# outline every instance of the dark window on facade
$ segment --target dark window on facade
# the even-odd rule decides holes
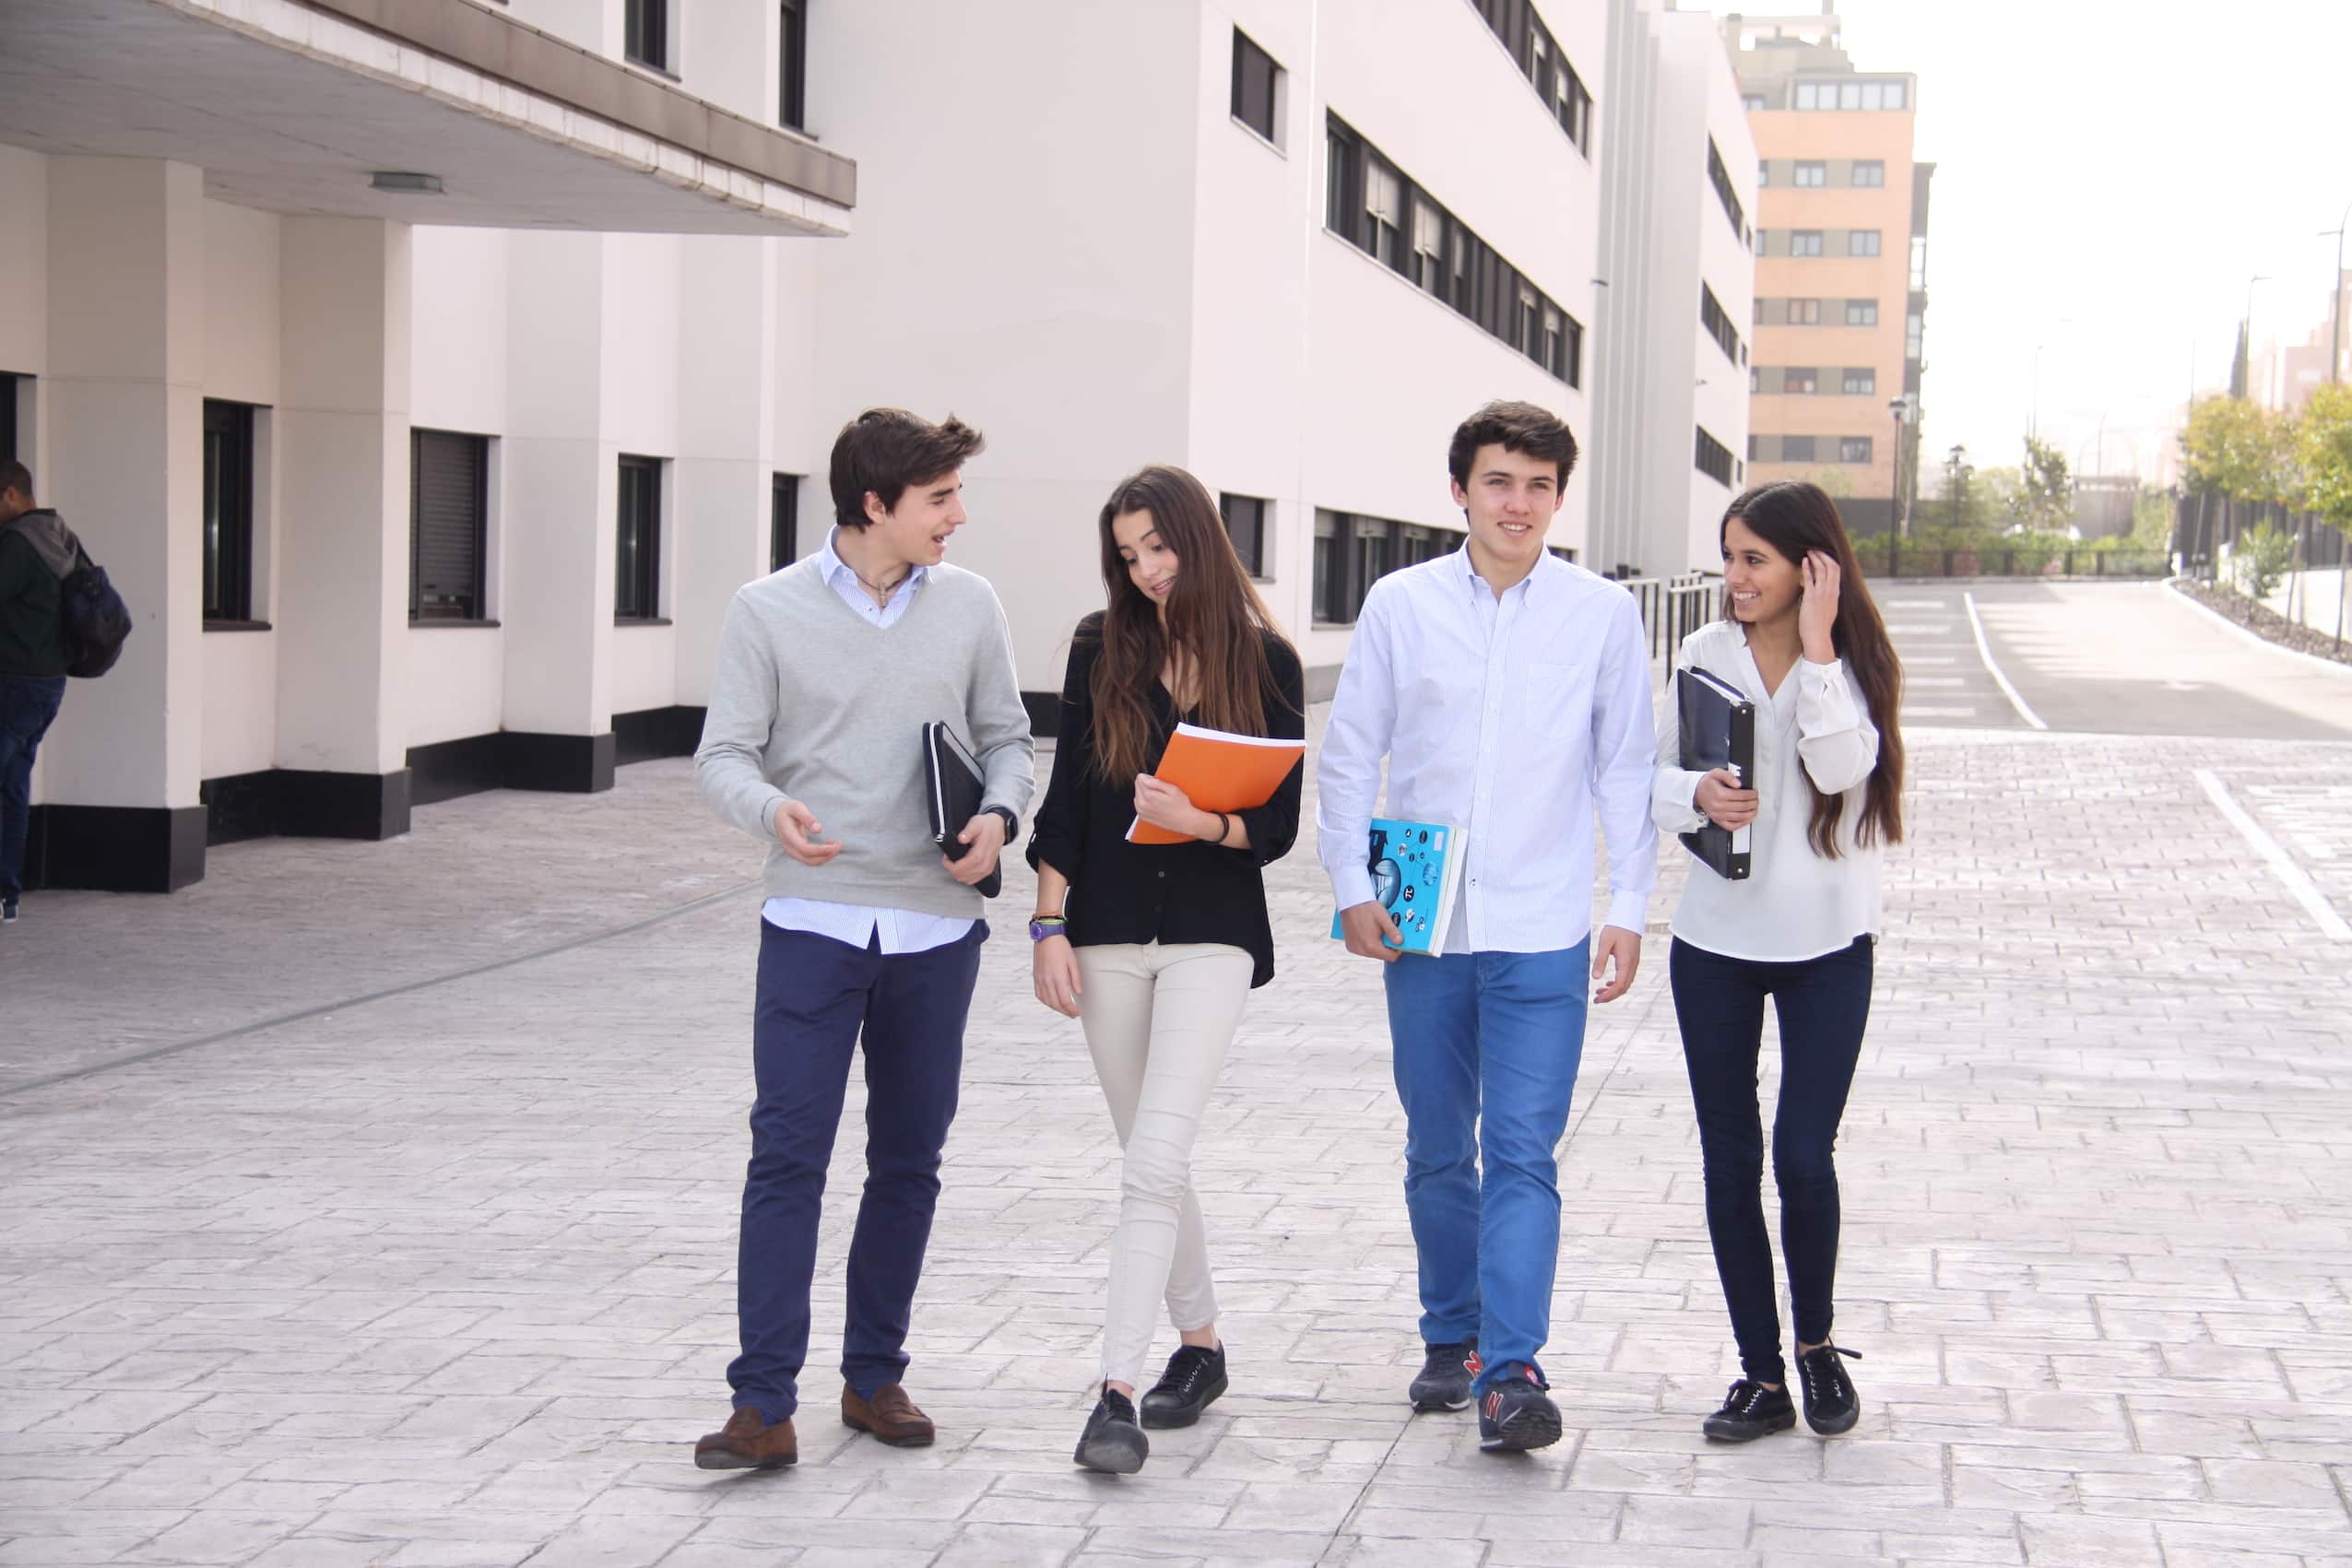
[[[1793,257],[1820,257],[1824,253],[1824,234],[1818,230],[1791,230],[1790,236],[1790,254]]]
[[[1411,525],[1387,519],[1318,510],[1316,515],[1313,596],[1314,619],[1322,623],[1353,624],[1372,584],[1389,572],[1460,548],[1460,536],[1445,530]]]
[[[1242,565],[1251,577],[1262,580],[1266,577],[1265,564],[1268,501],[1263,499],[1221,492],[1219,505],[1223,523]]]
[[[808,0],[782,0],[779,64],[779,120],[783,124],[797,129],[806,129],[807,18]]]
[[[1875,394],[1874,369],[1869,368],[1850,369],[1844,370],[1842,383],[1842,393],[1851,395],[1870,395]]]
[[[1811,436],[1784,435],[1780,438],[1781,443],[1780,460],[1784,462],[1812,462],[1814,457],[1814,438]]]
[[[668,31],[668,0],[625,0],[624,53],[631,61],[660,70],[669,69]]]
[[[1733,459],[1731,452],[1701,427],[1696,429],[1696,468],[1729,488],[1731,478]]]
[[[1851,167],[1850,183],[1852,186],[1862,188],[1883,188],[1885,184],[1885,164],[1883,160],[1857,160]]]
[[[659,559],[660,555],[661,459],[623,454],[619,460],[619,479],[615,620],[651,620],[659,617]]]
[[[204,458],[203,526],[203,615],[206,621],[245,622],[253,620],[252,577],[254,503],[254,408],[246,405],[207,398],[203,410]]]
[[[1589,156],[1593,101],[1577,72],[1529,0],[1471,0],[1482,18],[1509,53],[1548,112],[1577,148]]]
[[[1735,234],[1743,234],[1746,227],[1743,206],[1737,199],[1728,170],[1711,136],[1708,143],[1708,172],[1711,183]]]
[[[1882,254],[1882,230],[1852,230],[1848,235],[1848,254],[1853,256],[1875,257]]]
[[[1839,462],[1850,464],[1866,464],[1872,461],[1873,442],[1871,437],[1841,437],[1839,442]]]
[[[1786,393],[1799,395],[1812,395],[1817,392],[1817,370],[1811,368],[1788,368],[1783,371],[1783,389]]]
[[[1703,326],[1735,364],[1740,362],[1741,339],[1731,321],[1708,286],[1703,282],[1700,312]]]
[[[411,437],[411,529],[409,616],[411,621],[486,619],[486,580],[488,439],[481,436],[414,429]]]
[[[1336,116],[1327,122],[1327,228],[1381,262],[1572,386],[1580,385],[1582,325]]]
[[[1232,116],[1270,142],[1279,143],[1277,111],[1278,93],[1277,86],[1282,69],[1271,55],[1237,29],[1233,32]]]
[[[1875,325],[1878,322],[1878,309],[1876,301],[1850,300],[1845,302],[1845,324],[1849,325]]]
[[[783,473],[772,475],[771,536],[771,571],[779,570],[798,560],[797,521],[800,477]]]

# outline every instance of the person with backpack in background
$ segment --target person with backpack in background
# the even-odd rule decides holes
[[[61,708],[69,662],[64,626],[62,583],[81,557],[78,542],[55,512],[36,504],[31,473],[20,461],[0,465],[0,925],[18,920],[30,818],[31,772],[38,747]]]

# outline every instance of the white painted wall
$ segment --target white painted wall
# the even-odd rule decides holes
[[[400,717],[404,747],[419,747],[496,732],[502,726],[504,633],[501,628],[440,628],[410,631],[406,634],[404,702]]]
[[[1757,206],[1757,156],[1737,80],[1714,18],[1704,12],[1672,12],[1655,17],[1669,91],[1665,112],[1675,122],[1702,126],[1719,148],[1736,195],[1752,230]],[[1733,364],[1698,326],[1694,313],[1693,423],[1703,426],[1730,450],[1737,466],[1729,489],[1685,464],[1690,497],[1679,560],[1661,560],[1661,568],[1720,570],[1720,520],[1731,496],[1743,487],[1750,407],[1748,366]],[[1712,289],[1753,358],[1754,255],[1727,221],[1704,169],[1705,142],[1700,141],[1698,178],[1684,182],[1680,201],[1687,222],[1694,224],[1697,276]]]
[[[902,405],[934,419],[954,411],[985,431],[989,448],[964,471],[971,525],[957,535],[950,559],[990,577],[1010,613],[1023,688],[1058,690],[1070,628],[1102,599],[1093,519],[1114,481],[1145,462],[1183,458],[1192,399],[1189,310],[1194,244],[1186,216],[1197,170],[1200,29],[1195,4],[1098,5],[1074,0],[1003,0],[987,6],[927,0],[901,5],[811,6],[811,55],[856,72],[867,61],[911,91],[820,95],[821,134],[860,159],[857,232],[816,250],[818,428],[827,447],[841,421],[870,404]]]
[[[1711,289],[1745,346],[1752,336],[1754,261],[1751,252],[1727,215],[1708,175],[1708,144],[1713,137],[1747,221],[1753,225],[1756,159],[1733,73],[1708,15],[1658,11],[1653,0],[1618,0],[1611,6],[1610,78],[1614,93],[1605,193],[1607,244],[1601,268],[1612,282],[1602,307],[1593,466],[1602,520],[1591,565],[1658,575],[1720,566],[1716,525],[1740,481],[1725,487],[1696,468],[1696,431],[1701,426],[1743,465],[1748,424],[1748,367],[1725,353],[1701,323],[1701,284]]]
[[[1190,440],[1181,458],[1210,489],[1272,500],[1269,557],[1259,592],[1294,640],[1305,634],[1310,601],[1312,509],[1308,502],[1301,428],[1307,383],[1306,298],[1315,230],[1299,216],[1318,209],[1321,128],[1312,92],[1314,28],[1308,8],[1277,0],[1201,6],[1195,98],[1197,180],[1192,223]],[[1278,146],[1271,145],[1231,114],[1231,53],[1236,26],[1275,58],[1287,74]]]

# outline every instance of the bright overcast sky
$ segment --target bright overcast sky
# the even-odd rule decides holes
[[[2176,424],[2193,366],[2200,389],[2224,386],[2251,274],[2272,275],[2254,290],[2255,338],[2323,321],[2336,242],[2317,232],[2335,228],[2352,196],[2352,0],[2237,0],[2226,5],[2108,0],[1839,0],[1843,43],[1860,70],[1916,72],[1919,81],[1918,157],[1937,162],[1931,200],[1924,390],[1926,451],[1937,457],[1957,441],[1979,466],[2017,463],[2033,397],[2035,346],[2040,344],[2040,430],[2081,470],[2094,466],[2104,413],[2108,470],[2153,469],[2157,431]]]

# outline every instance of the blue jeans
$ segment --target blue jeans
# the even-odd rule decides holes
[[[1750,1380],[1785,1382],[1771,1244],[1760,1197],[1766,1148],[1757,1096],[1765,1000],[1771,997],[1779,1018],[1781,1079],[1770,1148],[1780,1204],[1782,1245],[1799,1344],[1829,1341],[1842,1206],[1832,1152],[1868,1021],[1874,967],[1874,943],[1865,936],[1838,952],[1799,962],[1767,962],[1720,956],[1676,938],[1671,949],[1670,974],[1701,1139],[1707,1220],[1744,1373]]]
[[[1590,939],[1571,949],[1529,954],[1496,952],[1404,958],[1385,967],[1395,1079],[1408,1119],[1405,1194],[1419,1259],[1422,1338],[1431,1345],[1477,1338],[1483,1367],[1473,1390],[1480,1395],[1514,1362],[1542,1374],[1535,1357],[1547,1338],[1560,1231],[1555,1151],[1564,1134],[1583,1043],[1590,971]]]
[[[18,901],[29,828],[31,772],[38,747],[59,712],[66,683],[65,677],[0,676],[0,904]]]
[[[739,1356],[727,1368],[734,1406],[757,1408],[770,1422],[793,1416],[810,1334],[811,1291],[822,1196],[853,1055],[862,1047],[867,1088],[866,1179],[849,1248],[842,1372],[862,1397],[900,1380],[908,1362],[904,1345],[938,1197],[942,1149],[957,1107],[963,1032],[987,929],[983,922],[958,941],[923,952],[888,956],[811,933],[785,930],[762,920],[753,1035],[757,1098],[751,1117],[753,1145],[742,1201],[739,1265]]]

